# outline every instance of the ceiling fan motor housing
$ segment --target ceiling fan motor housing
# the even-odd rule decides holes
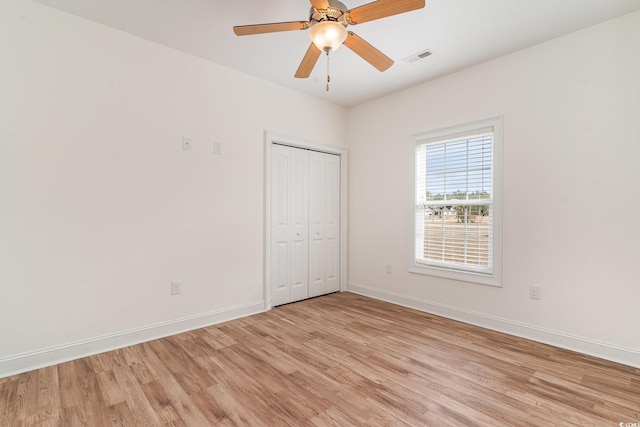
[[[337,22],[346,27],[348,23],[345,15],[347,10],[346,6],[342,3],[338,1],[333,0],[329,0],[329,8],[325,9],[317,9],[313,7],[310,10],[310,16],[309,20],[312,26],[320,22],[329,21]]]

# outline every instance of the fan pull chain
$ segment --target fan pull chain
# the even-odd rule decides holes
[[[329,91],[330,87],[329,85],[330,83],[330,78],[329,67],[330,63],[329,52],[326,53],[327,57],[327,78],[326,91]]]

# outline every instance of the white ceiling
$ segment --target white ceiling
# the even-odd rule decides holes
[[[326,59],[321,57],[309,79],[297,79],[293,76],[310,42],[306,31],[299,31],[238,37],[231,31],[234,25],[303,20],[308,20],[310,3],[305,0],[35,0],[41,3],[261,78],[348,107],[470,66],[640,9],[640,0],[428,0],[424,9],[348,27],[393,59],[396,64],[382,74],[344,46],[331,54],[331,91],[325,92]],[[401,60],[426,49],[433,50],[433,55],[424,60],[410,64]],[[343,0],[347,7],[352,8],[365,4],[367,0]]]

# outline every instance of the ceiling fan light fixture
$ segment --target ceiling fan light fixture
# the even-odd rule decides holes
[[[339,48],[346,39],[348,35],[347,29],[340,23],[336,21],[324,21],[314,24],[309,31],[309,37],[318,49],[327,53],[334,51]]]

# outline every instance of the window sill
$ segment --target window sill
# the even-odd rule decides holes
[[[440,277],[455,280],[497,287],[503,287],[499,277],[495,273],[491,275],[464,271],[441,268],[431,266],[419,265],[410,265],[409,272],[419,274]]]

